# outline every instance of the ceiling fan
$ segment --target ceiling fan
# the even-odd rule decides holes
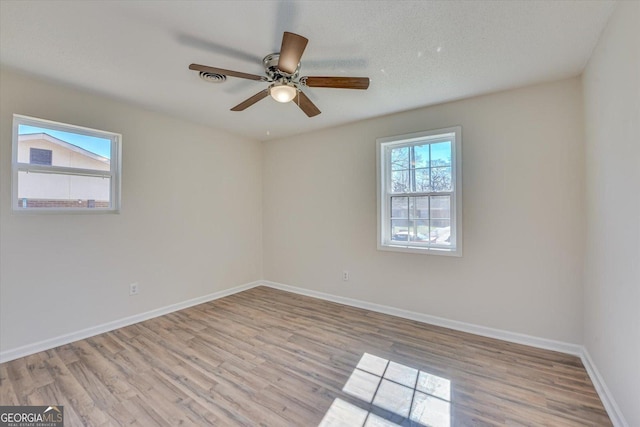
[[[259,92],[232,108],[231,111],[242,111],[270,95],[275,100],[282,103],[294,101],[308,117],[313,117],[321,113],[312,101],[306,96],[300,87],[316,87],[350,89],[359,89],[364,90],[368,88],[370,82],[368,77],[339,77],[307,76],[299,77],[300,59],[308,42],[308,38],[289,32],[284,32],[280,52],[267,55],[263,60],[266,76],[261,76],[197,64],[190,64],[189,69],[198,71],[202,77],[213,75],[234,77],[271,83],[269,87]]]

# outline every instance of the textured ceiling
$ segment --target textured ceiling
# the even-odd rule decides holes
[[[607,1],[304,1],[16,1],[1,0],[0,5],[0,63],[5,66],[117,98],[148,108],[256,139],[266,140],[452,100],[580,74],[615,3]],[[206,83],[187,67],[191,62],[262,75],[261,58],[279,50],[283,31],[295,32],[310,39],[301,62],[301,75],[369,76],[372,80],[368,91],[316,88],[304,89],[323,114],[309,119],[293,104],[279,104],[268,97],[243,112],[232,112],[228,109],[266,87],[266,83],[230,78],[224,83]]]

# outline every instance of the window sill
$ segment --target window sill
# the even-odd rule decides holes
[[[462,251],[458,249],[431,248],[405,245],[379,244],[377,250],[385,251],[410,253],[426,255],[436,255],[443,256],[462,257]]]
[[[40,208],[13,208],[11,212],[17,215],[36,215],[40,214],[47,215],[63,215],[67,214],[76,215],[90,215],[113,214],[120,214],[120,209],[111,209],[89,208],[70,208],[60,209],[52,208],[54,209]]]

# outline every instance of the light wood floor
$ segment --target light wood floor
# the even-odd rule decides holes
[[[348,425],[385,426],[424,426],[433,423],[438,426],[603,426],[612,425],[578,357],[476,336],[263,287],[259,287],[241,293],[0,365],[0,405],[64,405],[66,426],[144,425],[289,426]]]

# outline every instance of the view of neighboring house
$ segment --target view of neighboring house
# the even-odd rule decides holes
[[[18,182],[18,206],[23,207],[103,207],[109,206],[110,180],[99,176],[86,176],[75,174],[50,174],[40,168],[34,168],[34,171],[21,171]],[[104,157],[62,140],[45,133],[34,133],[30,134],[19,135],[18,150],[18,162],[40,166],[68,167],[72,168],[99,171],[110,171],[110,160]]]

